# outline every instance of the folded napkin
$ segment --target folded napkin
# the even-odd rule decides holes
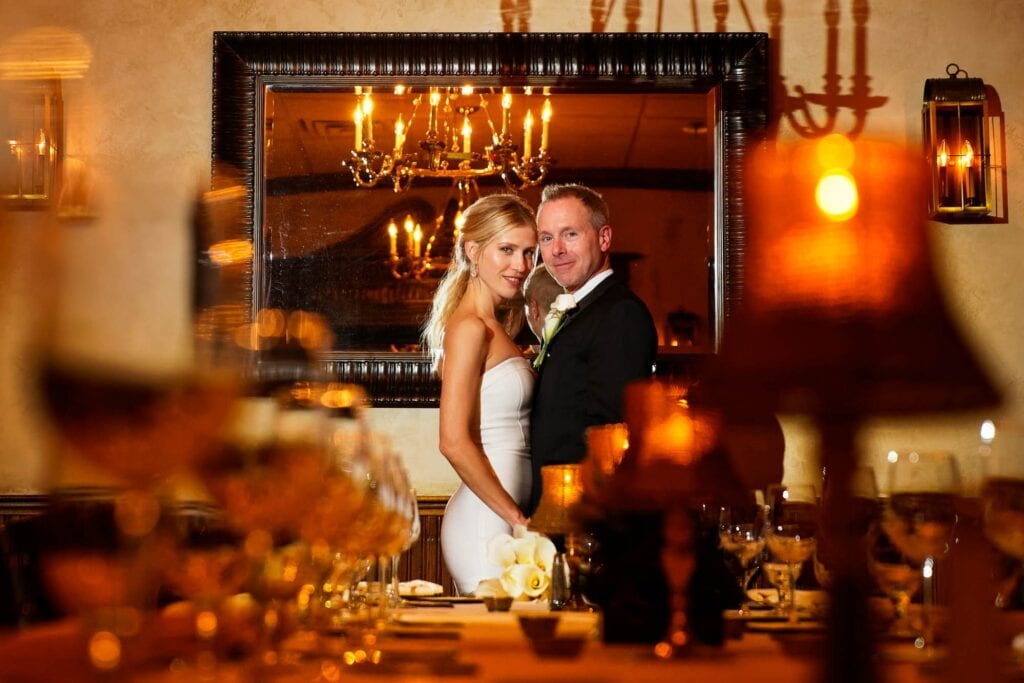
[[[399,587],[400,595],[407,596],[430,596],[441,595],[443,592],[443,586],[424,580],[417,579],[406,582],[400,582]]]

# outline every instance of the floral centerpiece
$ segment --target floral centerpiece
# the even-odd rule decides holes
[[[509,596],[516,600],[531,600],[547,597],[551,584],[551,575],[556,549],[552,541],[538,532],[530,531],[523,525],[517,525],[511,534],[500,534],[489,540],[487,548],[487,560],[502,569],[500,576],[484,580],[479,583],[475,592],[476,597],[498,597]]]

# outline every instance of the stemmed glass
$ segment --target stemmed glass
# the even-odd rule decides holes
[[[769,550],[776,559],[789,565],[790,585],[795,598],[789,602],[788,619],[792,624],[798,621],[795,596],[795,589],[800,567],[814,553],[818,528],[818,512],[814,488],[809,485],[796,484],[788,485],[783,484],[769,487],[770,511],[766,539]]]
[[[920,564],[906,555],[895,545],[882,528],[881,523],[877,522],[870,527],[867,540],[867,562],[868,570],[878,586],[892,601],[894,610],[894,620],[889,629],[889,635],[899,638],[915,635],[911,627],[909,617],[909,607],[913,596],[920,588],[922,580]]]
[[[981,496],[984,532],[994,547],[1017,563],[1018,567],[1016,574],[1019,578],[1024,560],[1024,428],[1013,423],[985,421],[981,428],[984,480]]]
[[[745,612],[749,602],[746,598],[748,585],[756,568],[755,560],[765,548],[765,529],[767,521],[766,507],[755,500],[740,505],[724,506],[720,509],[718,530],[721,548],[735,557],[741,567],[740,590],[744,597],[740,609],[741,613]]]
[[[922,633],[915,643],[918,648],[930,648],[934,643],[934,610],[935,600],[933,579],[937,561],[947,553],[952,540],[957,517],[955,509],[955,495],[959,488],[959,477],[956,464],[951,454],[944,452],[890,452],[889,490],[890,495],[882,517],[882,528],[894,545],[920,567],[923,587],[922,612]]]

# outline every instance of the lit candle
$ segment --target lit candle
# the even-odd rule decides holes
[[[973,164],[974,152],[970,141],[965,141],[963,148],[962,161],[964,173],[965,191],[966,199],[973,200],[975,193],[973,171]]]
[[[461,130],[462,138],[462,150],[466,155],[471,154],[471,143],[472,129],[468,115],[467,113],[464,117],[463,125]]]
[[[365,135],[369,145],[373,146],[373,124],[372,120],[373,104],[371,93],[367,92],[364,96],[363,108],[364,118],[366,129]]]
[[[506,92],[502,98],[503,118],[502,135],[501,133],[502,140],[507,140],[509,136],[511,117],[511,109],[512,99],[511,94]]]
[[[363,113],[361,104],[356,107],[354,115],[355,141],[355,148],[357,152],[362,151],[363,123]]]
[[[949,156],[947,142],[941,139],[938,150],[936,161],[939,172],[940,183],[941,187],[940,190],[942,198],[948,196],[948,164]]]
[[[419,258],[421,255],[422,230],[420,224],[417,223],[413,232],[414,246],[414,256]]]
[[[440,93],[436,88],[432,88],[430,94],[430,102],[428,126],[428,136],[436,136],[437,130],[437,117],[438,107],[440,100]]]
[[[552,111],[549,99],[545,99],[541,116],[542,121],[541,142],[540,146],[542,155],[548,151],[549,147],[549,125],[552,115]]]
[[[523,154],[523,159],[527,159],[531,157],[532,138],[532,130],[533,120],[532,111],[528,109],[524,121]]]
[[[389,253],[392,259],[397,259],[397,237],[398,229],[393,219],[389,224],[387,230],[389,237]]]
[[[410,215],[407,215],[403,226],[406,236],[406,252],[407,256],[411,256],[413,252],[413,236],[414,224]]]
[[[405,126],[403,118],[400,113],[395,125],[395,135],[394,156],[397,158],[401,156],[405,140]]]

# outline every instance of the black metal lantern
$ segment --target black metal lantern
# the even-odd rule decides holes
[[[933,220],[948,222],[989,222],[1005,212],[1005,200],[1002,181],[1002,156],[997,147],[1001,142],[1000,136],[994,134],[996,120],[990,115],[985,83],[979,78],[971,78],[954,63],[947,66],[949,78],[927,79],[924,90],[923,115],[924,147],[931,172],[931,190],[929,202],[929,214]]]
[[[19,209],[42,208],[49,205],[56,195],[63,152],[63,106],[60,79],[42,81],[10,81],[0,84],[0,208]]]

